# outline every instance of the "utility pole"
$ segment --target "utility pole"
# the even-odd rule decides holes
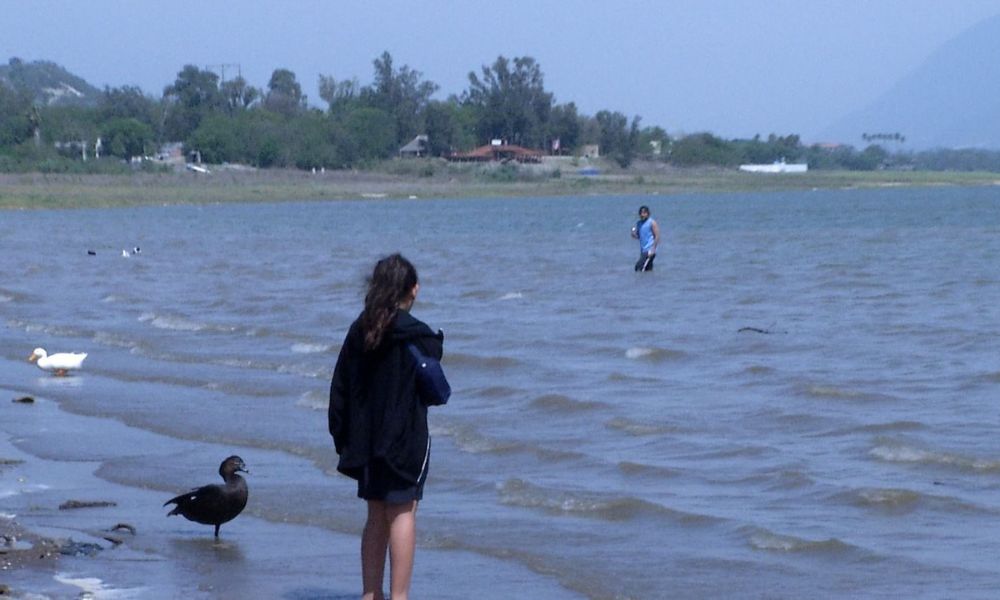
[[[235,67],[237,71],[237,76],[241,78],[241,65],[238,63],[221,63],[217,64],[210,64],[205,66],[205,70],[214,70],[216,67],[219,71],[220,75],[220,83],[224,83],[226,81],[225,76],[225,72],[227,67]]]

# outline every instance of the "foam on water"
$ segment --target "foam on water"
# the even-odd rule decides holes
[[[815,540],[806,539],[794,536],[777,534],[762,528],[752,528],[747,537],[747,542],[753,549],[758,550],[785,553],[796,553],[826,555],[839,555],[854,552],[858,549],[835,538]]]
[[[145,312],[138,317],[138,321],[148,323],[154,327],[160,329],[176,331],[195,332],[205,330],[209,325],[191,320],[185,317],[168,315],[159,315],[155,313]]]
[[[309,343],[296,343],[291,346],[291,350],[293,353],[304,354],[311,354],[328,352],[331,348],[331,346],[327,344]]]
[[[641,360],[656,361],[675,360],[685,357],[685,352],[663,348],[649,347],[630,347],[625,352],[625,357],[631,360]]]
[[[296,402],[296,406],[318,411],[326,411],[329,406],[329,393],[325,390],[310,390],[302,393]]]
[[[890,509],[894,511],[915,509],[923,496],[919,493],[911,490],[884,488],[868,488],[856,491],[853,495],[856,501],[860,506]]]
[[[117,589],[107,586],[100,578],[75,576],[67,573],[58,573],[53,577],[59,583],[80,589],[80,598],[109,599],[142,598],[146,592],[146,588]]]
[[[945,467],[958,469],[964,471],[996,473],[1000,471],[1000,460],[966,456],[956,453],[929,450],[904,443],[899,443],[886,440],[880,443],[869,451],[870,456],[885,462]]]

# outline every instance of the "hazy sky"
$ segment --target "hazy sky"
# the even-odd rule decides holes
[[[251,85],[265,86],[275,67],[294,71],[311,101],[320,105],[316,84],[319,74],[371,83],[373,59],[388,49],[397,66],[407,64],[440,86],[439,98],[467,89],[469,73],[501,56],[532,56],[541,64],[547,89],[561,102],[574,101],[586,115],[605,108],[643,117],[643,125],[661,125],[672,134],[708,131],[727,137],[796,133],[809,140],[836,119],[871,102],[942,44],[973,24],[1000,13],[1000,0],[516,0],[320,1],[112,0],[0,0],[0,61],[16,55],[25,60],[53,60],[97,86],[134,84],[158,96],[185,63],[205,66],[236,62]],[[227,79],[236,69],[227,67]]]

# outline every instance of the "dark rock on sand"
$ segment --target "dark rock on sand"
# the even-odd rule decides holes
[[[218,538],[221,524],[228,522],[240,514],[246,505],[248,497],[248,489],[245,481],[237,472],[248,472],[243,460],[237,456],[230,456],[222,462],[218,470],[225,483],[221,485],[217,484],[206,485],[175,497],[164,503],[164,507],[172,503],[178,505],[167,516],[179,514],[192,521],[208,525],[215,525],[214,536]]]
[[[99,544],[84,542],[79,542],[69,539],[59,547],[59,553],[66,556],[93,556],[104,549]]]
[[[114,546],[118,546],[124,542],[124,538],[118,535],[112,535],[113,533],[125,530],[133,536],[136,536],[136,528],[130,524],[124,523],[118,523],[107,531],[111,533],[104,533],[100,534],[100,537],[105,540],[112,543]]]
[[[125,530],[132,534],[132,535],[136,535],[136,528],[130,524],[124,523],[118,523],[109,530],[112,531],[116,531]]]
[[[12,399],[12,402],[17,403],[27,404],[31,404],[35,402],[34,398],[29,396],[25,396]]]

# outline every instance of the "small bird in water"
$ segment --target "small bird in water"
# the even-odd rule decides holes
[[[242,458],[234,455],[227,458],[220,464],[219,473],[225,481],[224,485],[212,484],[193,489],[189,492],[177,496],[165,502],[164,506],[171,504],[178,505],[166,515],[180,515],[192,521],[208,525],[215,525],[214,536],[218,538],[221,524],[228,522],[240,514],[246,505],[248,497],[248,489],[245,479],[236,473],[240,472],[249,473]]]
[[[88,357],[87,353],[57,353],[50,355],[42,348],[35,348],[33,352],[28,358],[28,362],[35,362],[36,366],[44,371],[53,372],[57,376],[63,376],[67,375],[69,371],[82,368],[82,363]]]

